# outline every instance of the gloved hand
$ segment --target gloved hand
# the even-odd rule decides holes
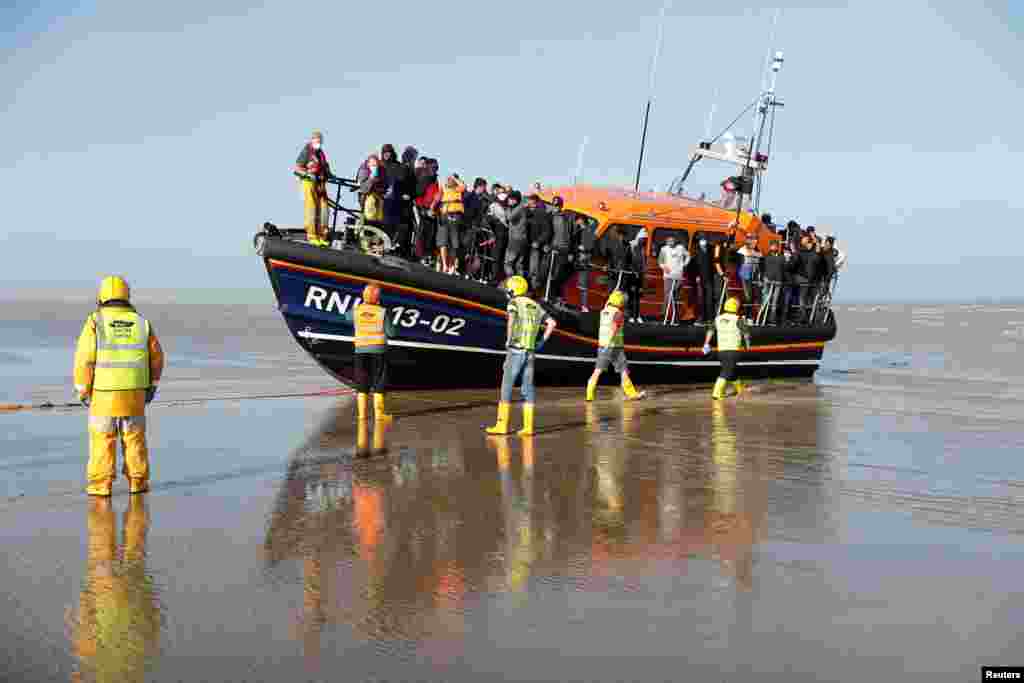
[[[543,348],[547,341],[547,337],[541,337],[538,341],[535,347],[535,352],[538,352]]]
[[[146,389],[145,399],[145,403],[147,404],[151,403],[157,393],[158,387],[154,385]]]
[[[91,402],[91,394],[79,394],[79,400],[82,404],[84,406],[88,407]]]
[[[711,352],[711,348],[710,344],[705,343],[702,350],[704,355],[709,355]]]

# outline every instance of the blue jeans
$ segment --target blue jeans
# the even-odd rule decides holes
[[[508,349],[504,366],[500,397],[500,402],[510,403],[514,386],[521,376],[521,393],[525,402],[534,403],[535,396],[534,381],[534,353],[516,349]]]

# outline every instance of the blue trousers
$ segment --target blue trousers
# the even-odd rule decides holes
[[[500,398],[500,402],[511,403],[513,389],[517,381],[521,380],[521,393],[524,401],[528,403],[535,403],[534,372],[534,353],[517,349],[508,349],[503,371]]]

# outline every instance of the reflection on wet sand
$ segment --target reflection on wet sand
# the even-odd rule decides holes
[[[88,501],[88,546],[84,588],[81,592],[77,617],[74,624],[74,648],[80,664],[74,680],[95,681],[144,681],[147,663],[157,654],[163,621],[157,588],[146,568],[146,541],[149,519],[145,496],[132,495],[122,519],[123,538],[119,548],[117,541],[116,516],[110,498],[93,498]]]
[[[480,436],[476,415],[400,419],[388,430],[375,434],[373,451],[390,450],[386,456],[365,458],[368,436],[343,409],[293,456],[268,527],[265,544],[268,573],[282,583],[302,582],[304,593],[302,615],[294,621],[310,668],[317,668],[324,625],[348,625],[359,639],[405,643],[415,649],[429,642],[430,654],[458,652],[466,629],[467,595],[511,608],[534,599],[539,582],[562,584],[582,591],[604,591],[613,578],[657,573],[684,574],[691,558],[713,561],[741,592],[753,587],[755,545],[767,515],[769,486],[782,475],[782,460],[752,447],[747,454],[737,433],[737,419],[748,427],[776,417],[774,408],[742,412],[735,402],[679,409],[600,401],[586,406],[582,424],[576,411],[560,414],[567,427],[525,438]]]

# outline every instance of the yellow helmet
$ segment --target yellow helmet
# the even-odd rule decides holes
[[[623,308],[628,298],[625,292],[618,290],[614,290],[609,296],[607,302],[608,304],[617,308]]]
[[[724,305],[724,311],[727,313],[738,313],[740,305],[738,299],[734,297],[729,297],[726,301]]]
[[[120,276],[114,275],[106,277],[101,281],[97,298],[97,303],[102,304],[114,300],[119,300],[128,301],[130,298],[130,289],[126,280]]]
[[[528,283],[524,277],[516,275],[509,278],[505,281],[504,287],[512,297],[524,296],[528,290]]]

